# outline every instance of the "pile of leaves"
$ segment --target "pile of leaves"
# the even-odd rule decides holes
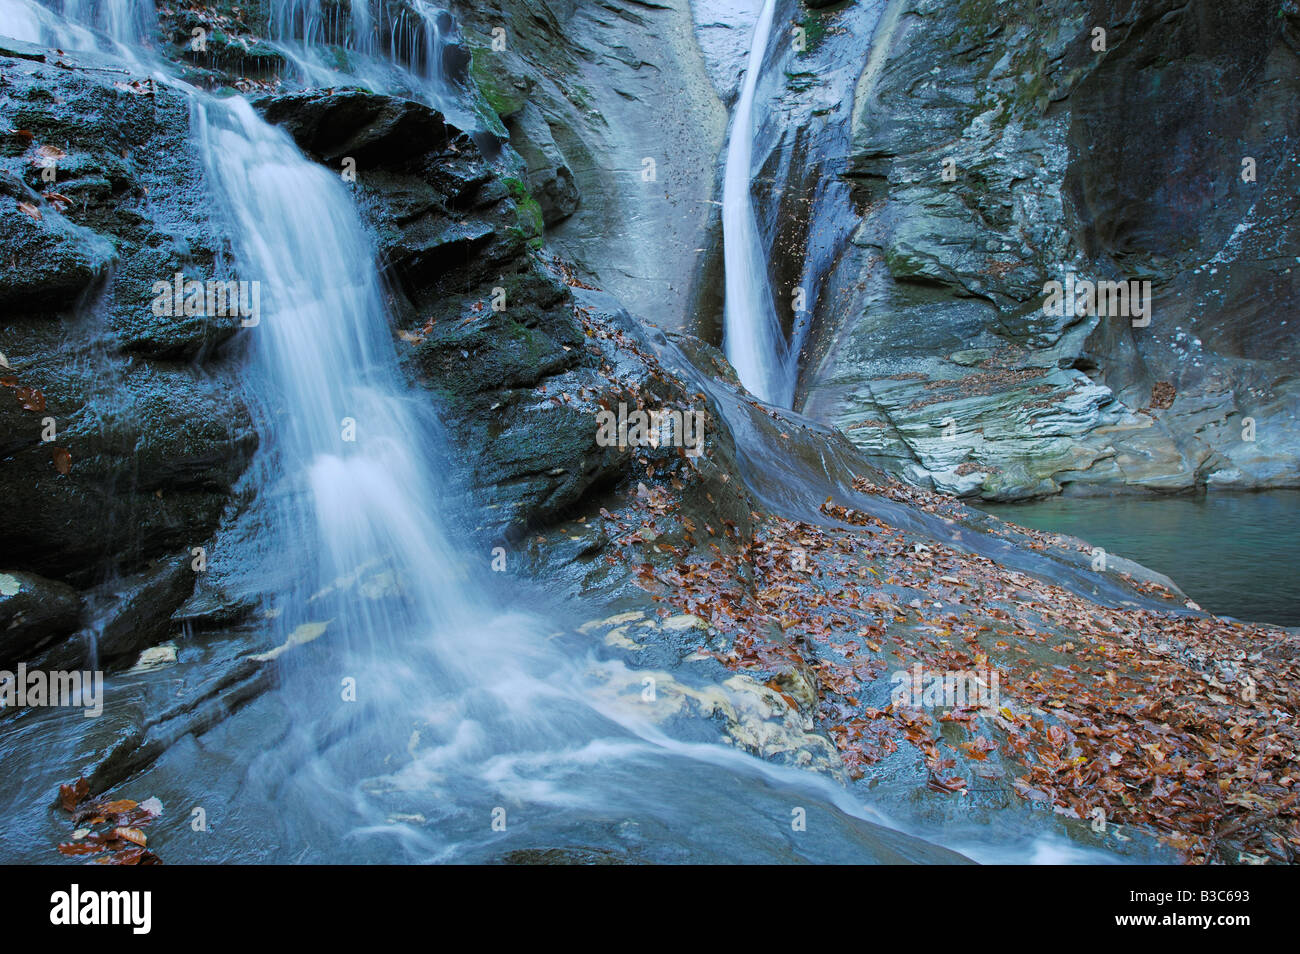
[[[1068,819],[1137,829],[1172,846],[1189,862],[1295,862],[1300,851],[1300,670],[1296,661],[1300,637],[1281,630],[1189,613],[1106,607],[1047,581],[1002,567],[984,556],[899,530],[864,512],[826,502],[824,526],[752,513],[752,532],[680,514],[676,494],[642,485],[624,510],[603,513],[614,550],[608,561],[631,564],[638,584],[675,611],[695,614],[711,626],[710,644],[697,650],[766,680],[792,706],[812,715],[837,746],[850,779],[898,778],[900,759],[911,761],[925,788],[943,798],[1000,790]],[[995,672],[1000,697],[992,707],[907,708],[892,703],[889,676],[919,663],[927,673]],[[953,519],[962,505],[939,494],[859,480],[855,488]],[[1045,551],[1066,541],[1008,526],[1003,532]],[[1133,584],[1133,590],[1179,600],[1156,583]]]
[[[96,863],[114,865],[154,865],[162,863],[158,856],[147,848],[147,836],[143,829],[161,815],[162,805],[156,797],[140,803],[127,799],[117,800],[89,799],[89,785],[86,779],[80,777],[75,783],[60,785],[58,804],[61,809],[70,814],[75,828],[70,841],[59,844],[57,850],[64,856],[93,856]]]

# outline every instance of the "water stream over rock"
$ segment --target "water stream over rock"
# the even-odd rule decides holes
[[[725,292],[724,349],[742,382],[761,400],[788,407],[793,391],[793,381],[787,358],[788,349],[776,316],[763,244],[760,240],[751,191],[755,97],[772,30],[776,0],[765,0],[752,37],[746,73],[733,118],[724,177],[723,202],[723,229],[725,252]]]
[[[1285,858],[1292,815],[1270,810],[1293,766],[1295,633],[1212,618],[1159,573],[1168,572],[1211,612],[1292,622],[1288,497],[1216,498],[1193,529],[1151,501],[1061,501],[1005,515],[1087,540],[1012,527],[935,490],[1003,500],[1101,480],[1171,490],[1208,479],[1286,482],[1285,400],[1233,441],[1237,397],[1216,396],[1203,448],[1182,442],[1148,469],[1139,466],[1172,401],[1195,416],[1196,383],[1104,380],[1079,328],[1035,330],[1034,353],[999,345],[995,316],[1032,293],[1038,278],[948,258],[971,244],[916,220],[930,204],[960,218],[966,181],[939,178],[949,130],[892,118],[899,102],[930,95],[942,66],[899,57],[963,57],[930,36],[948,13],[909,19],[905,4],[742,0],[758,19],[729,19],[685,0],[618,13],[573,3],[275,0],[244,7],[88,0],[0,0],[3,63],[0,240],[26,261],[0,277],[5,308],[0,488],[11,507],[0,529],[0,662],[106,671],[103,715],[34,704],[0,712],[0,751],[13,782],[0,790],[0,855],[41,862],[71,834],[50,796],[83,773],[94,796],[161,799],[167,810],[148,842],[167,861],[961,862]],[[997,704],[897,702],[890,685],[918,671],[1001,676]],[[602,437],[595,422],[622,407],[699,420],[698,444]],[[176,278],[223,283],[240,314],[160,313],[144,293]],[[1226,807],[1221,784],[1253,757],[1250,797]],[[1011,183],[1057,195],[1047,165]],[[1011,452],[1027,428],[1057,456]],[[646,189],[640,163],[659,148],[663,180]],[[962,5],[961,30],[989,37],[998,31]],[[1262,588],[1276,598],[1265,609],[1221,597]],[[710,342],[668,332],[690,310]],[[1015,212],[1058,225],[1060,200]],[[1176,721],[1160,715],[1175,685],[1189,688]],[[971,127],[1015,139],[1023,117]],[[1208,728],[1226,725],[1234,748],[1205,749]],[[42,413],[58,421],[59,444],[35,437]],[[1188,534],[1217,544],[1176,562]],[[1126,834],[1088,826],[1099,805]],[[681,87],[643,123],[671,74]],[[1229,574],[1264,557],[1278,572]]]
[[[955,860],[958,856],[866,820],[868,811],[828,780],[703,742],[697,728],[676,740],[627,704],[626,693],[642,676],[585,654],[568,655],[542,618],[503,610],[449,539],[436,478],[451,450],[429,406],[404,393],[374,253],[341,177],[306,159],[286,133],[270,125],[241,97],[219,98],[179,84],[160,59],[151,62],[158,80],[186,89],[194,113],[195,147],[205,163],[214,215],[229,226],[239,280],[258,283],[260,308],[244,318],[252,357],[245,381],[262,439],[259,494],[267,503],[258,546],[230,556],[282,588],[266,595],[276,647],[249,662],[277,664],[281,683],[196,747],[176,746],[137,779],[177,805],[199,804],[239,838],[190,843],[190,860],[485,860],[495,856],[508,818],[528,832],[510,845],[572,846],[670,861],[689,849],[693,860]],[[151,678],[130,674],[108,685],[117,711],[88,733],[78,718],[45,712],[27,722],[9,745],[36,731],[49,740],[31,751],[60,757],[27,766],[29,782],[51,786],[62,767],[82,760],[116,732],[130,735],[130,697],[151,691]],[[87,19],[70,27],[34,8],[28,11],[44,32],[30,39],[74,44],[103,23],[93,6],[66,10]],[[8,850],[29,857],[23,834],[41,828],[39,798],[26,806],[10,792]],[[792,807],[818,818],[819,833],[803,842],[789,823]],[[296,3],[287,13],[311,38],[321,25]],[[770,838],[737,838],[736,828],[770,829]],[[125,44],[134,17],[109,22]]]

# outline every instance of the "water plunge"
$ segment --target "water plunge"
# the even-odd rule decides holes
[[[774,19],[776,0],[765,0],[751,42],[746,75],[734,115],[725,165],[723,201],[723,226],[725,271],[724,350],[743,384],[762,401],[788,407],[793,398],[793,376],[789,367],[788,348],[778,321],[751,193],[755,95]]]
[[[952,857],[922,842],[871,824],[863,807],[827,778],[765,763],[717,744],[671,739],[636,708],[644,674],[564,646],[536,617],[495,610],[444,523],[436,479],[450,455],[428,400],[409,395],[400,375],[372,245],[340,177],[307,160],[284,132],[267,124],[243,99],[211,97],[174,79],[165,61],[122,50],[123,62],[149,65],[155,76],[191,97],[195,138],[217,215],[228,224],[239,279],[261,283],[260,320],[244,332],[252,353],[248,397],[259,409],[261,496],[271,512],[271,543],[237,558],[295,567],[290,584],[266,596],[274,609],[272,662],[283,674],[273,705],[253,706],[219,752],[168,755],[177,791],[230,789],[225,824],[245,842],[215,841],[190,850],[228,859],[241,849],[275,860],[479,860],[525,845],[576,844],[647,852],[660,860],[940,860]],[[144,0],[105,21],[94,3],[66,6],[83,21],[72,25],[33,5],[3,1],[35,41],[103,47],[90,29],[110,28],[118,45],[131,45],[153,5]],[[758,30],[739,131],[744,134],[774,5],[769,1]],[[310,46],[319,4],[280,4]],[[525,829],[503,845],[496,813],[524,816]],[[737,170],[748,168],[748,135],[733,136]],[[76,725],[38,722],[66,746]],[[743,287],[771,310],[765,278]],[[751,246],[758,243],[748,198],[740,205]],[[805,832],[790,826],[792,805],[813,820]],[[240,740],[252,728],[272,741],[263,748]],[[358,4],[348,29],[364,40]],[[744,267],[762,269],[752,246]]]

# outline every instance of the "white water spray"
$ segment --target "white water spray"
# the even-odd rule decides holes
[[[403,70],[415,93],[443,112],[454,108],[453,97],[448,95],[444,57],[450,38],[452,20],[448,12],[423,0],[355,0],[346,7],[323,0],[274,0],[270,6],[269,35],[310,85],[335,86],[339,79],[338,50],[347,55],[346,74],[353,81],[378,92],[387,92],[386,86],[393,81],[390,64]]]
[[[765,0],[754,31],[745,79],[734,115],[725,168],[723,201],[723,222],[725,277],[724,350],[743,384],[762,401],[789,407],[794,392],[786,362],[787,347],[776,313],[751,193],[755,94],[774,19],[776,0]]]
[[[338,859],[343,839],[399,845],[412,859],[496,857],[506,836],[486,823],[508,807],[560,842],[637,845],[628,833],[640,825],[668,850],[712,860],[781,860],[805,852],[835,861],[877,856],[928,857],[929,846],[851,821],[864,811],[830,780],[770,765],[716,745],[676,742],[635,712],[641,674],[609,686],[618,665],[593,665],[582,652],[568,656],[530,617],[496,611],[449,542],[434,475],[449,454],[428,400],[409,394],[399,371],[373,248],[341,178],[306,159],[284,131],[270,126],[241,98],[218,99],[167,78],[168,65],[158,59],[153,68],[192,99],[196,147],[205,164],[216,215],[229,225],[239,279],[262,283],[258,326],[248,329],[254,360],[246,378],[260,408],[264,471],[276,477],[261,497],[274,501],[276,561],[294,561],[298,584],[274,596],[284,682],[276,694],[289,721],[278,744],[250,764],[246,808],[258,827],[280,826],[289,838],[274,845],[316,845],[316,860]],[[796,839],[788,825],[791,793],[826,820]],[[339,676],[355,685],[357,703],[339,702]],[[26,10],[37,31],[52,29],[45,12]],[[771,25],[771,0],[756,43],[761,50]]]

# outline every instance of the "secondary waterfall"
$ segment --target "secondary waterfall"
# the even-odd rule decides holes
[[[772,28],[777,0],[765,0],[752,39],[745,78],[732,123],[724,174],[723,219],[725,275],[724,350],[744,385],[762,401],[789,407],[793,396],[793,382],[787,357],[788,348],[778,321],[752,199],[752,162],[755,94]]]
[[[501,583],[488,594],[488,555],[464,552],[443,515],[437,478],[451,457],[428,394],[411,394],[400,373],[373,245],[341,177],[307,159],[284,131],[269,125],[242,97],[209,95],[180,82],[165,59],[123,51],[121,60],[186,93],[193,112],[194,146],[205,168],[212,214],[232,238],[231,273],[259,286],[259,309],[242,333],[250,353],[245,378],[262,442],[254,477],[267,520],[256,542],[233,557],[262,567],[292,565],[292,582],[269,593],[264,629],[281,682],[276,689],[212,733],[226,733],[159,762],[183,788],[178,796],[220,800],[223,837],[186,843],[187,851],[219,860],[489,860],[517,847],[559,844],[655,853],[653,860],[760,861],[935,857],[932,846],[863,821],[869,811],[829,778],[761,761],[717,742],[710,721],[682,716],[690,742],[671,737],[645,712],[645,684],[673,677],[633,670],[535,616],[502,610]],[[27,31],[19,39],[105,48],[97,29],[112,30],[111,49],[135,43],[152,3],[142,0],[104,20],[98,3],[68,3],[59,8],[84,18],[75,25],[32,3],[0,0],[4,29]],[[734,166],[748,176],[750,107],[774,3],[767,1],[733,138]],[[311,59],[318,3],[287,3]],[[751,248],[744,267],[762,269],[748,197],[742,203]],[[359,45],[368,35],[357,3],[348,26]],[[743,286],[771,310],[766,278]],[[733,283],[728,239],[728,308],[742,304]],[[792,805],[808,816],[807,832],[790,827]]]

